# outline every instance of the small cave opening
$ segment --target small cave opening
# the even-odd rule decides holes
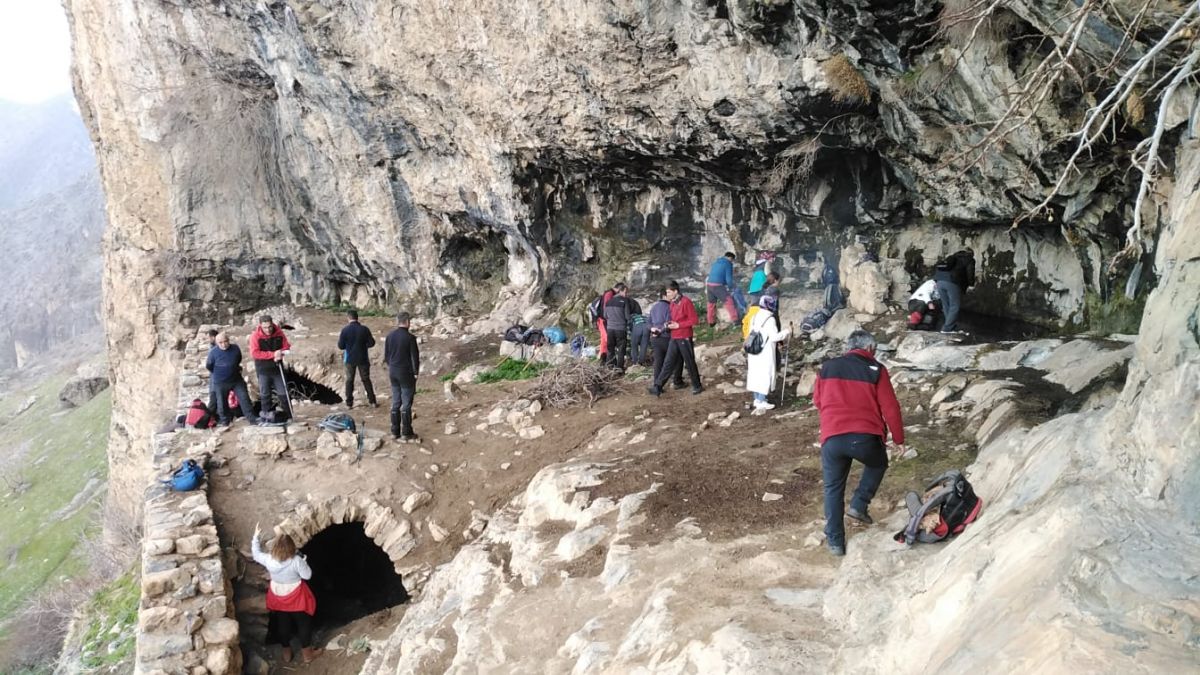
[[[289,367],[284,366],[283,371],[289,394],[293,401],[298,400],[305,400],[328,405],[342,404],[343,399],[336,391],[297,372]]]
[[[388,556],[365,532],[363,522],[334,524],[316,534],[301,550],[306,556],[313,573],[309,584],[316,600],[315,625],[322,627],[341,626],[384,609],[405,603],[410,597]]]

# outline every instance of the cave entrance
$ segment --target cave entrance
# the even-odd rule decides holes
[[[387,554],[367,535],[362,521],[332,525],[313,536],[302,549],[313,572],[310,586],[315,596],[317,607],[314,622],[321,627],[340,626],[387,608],[404,603],[409,599],[409,595]]]
[[[290,396],[293,401],[305,400],[328,405],[342,404],[343,399],[336,391],[320,383],[316,382],[288,367],[284,366],[283,370]]]

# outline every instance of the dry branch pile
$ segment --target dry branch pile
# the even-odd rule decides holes
[[[620,373],[604,366],[580,361],[575,361],[542,373],[527,394],[528,398],[539,400],[545,405],[556,408],[563,408],[586,401],[589,407],[596,401],[615,392],[617,383],[620,379]]]

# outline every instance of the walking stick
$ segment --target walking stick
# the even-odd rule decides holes
[[[789,362],[788,364],[790,349],[790,342],[792,334],[792,330],[794,326],[794,322],[789,322],[789,333],[785,345],[785,350],[783,364],[783,374],[781,384],[779,407],[782,407],[785,393],[787,385],[786,378]]]
[[[283,367],[281,360],[277,362],[279,368],[282,380],[284,384],[285,396],[288,405],[288,409],[287,411],[290,417],[294,418],[295,413],[290,394],[290,390]]]

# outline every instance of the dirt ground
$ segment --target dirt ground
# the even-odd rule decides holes
[[[421,374],[415,405],[415,426],[423,441],[419,446],[394,443],[388,435],[386,369],[376,365],[372,373],[381,408],[368,408],[361,390],[352,416],[366,424],[368,435],[384,437],[380,449],[357,464],[314,473],[310,455],[292,451],[277,460],[225,452],[226,465],[214,471],[210,494],[224,543],[240,551],[235,597],[243,627],[243,646],[248,662],[260,654],[279,672],[326,674],[358,672],[365,655],[332,650],[309,665],[280,663],[278,648],[263,648],[262,604],[267,580],[261,568],[249,559],[249,537],[258,522],[267,533],[281,514],[309,493],[332,495],[364,491],[385,495],[403,479],[431,492],[434,500],[412,518],[433,519],[452,534],[442,543],[424,542],[404,561],[435,566],[450,559],[460,547],[473,510],[490,513],[523,491],[534,474],[545,466],[575,458],[614,463],[603,484],[591,490],[589,497],[620,497],[659,484],[641,510],[648,520],[637,540],[651,542],[668,535],[680,521],[691,518],[707,537],[721,540],[780,530],[799,536],[819,528],[822,495],[817,416],[809,400],[788,394],[784,406],[763,416],[750,416],[749,393],[722,394],[715,385],[745,376],[735,365],[723,377],[714,376],[717,359],[709,361],[706,391],[698,396],[669,388],[660,399],[646,394],[646,380],[632,371],[617,394],[588,407],[541,411],[534,421],[547,432],[536,440],[508,438],[476,429],[497,401],[517,399],[533,384],[529,381],[463,385],[460,400],[444,402],[439,374]],[[910,444],[920,449],[918,459],[899,463],[890,470],[871,509],[877,519],[892,511],[903,493],[944,469],[967,465],[976,450],[949,428],[924,426],[924,431],[911,434]],[[423,356],[458,368],[476,362],[497,362],[498,336],[493,340],[458,341],[429,339],[422,346]],[[309,337],[295,340],[295,359],[327,360],[344,317],[306,310],[300,312]],[[385,637],[403,616],[403,605],[340,626],[321,628],[316,644],[326,644],[340,634],[339,644]],[[908,425],[928,425],[927,413],[910,413],[930,395],[915,385],[897,386]],[[297,423],[312,425],[339,406],[297,405]],[[379,359],[389,319],[364,317],[380,343],[372,355]],[[728,331],[707,344],[733,350],[741,336]],[[585,558],[575,562],[579,573],[592,573],[603,560]],[[832,567],[838,563],[821,548],[813,551],[812,561]],[[718,412],[722,419],[736,410],[742,416],[725,428],[709,417]],[[457,425],[457,434],[444,434],[447,422]],[[245,422],[238,421],[228,433],[232,439]],[[798,360],[805,346],[795,344]],[[766,492],[779,497],[764,502]]]

